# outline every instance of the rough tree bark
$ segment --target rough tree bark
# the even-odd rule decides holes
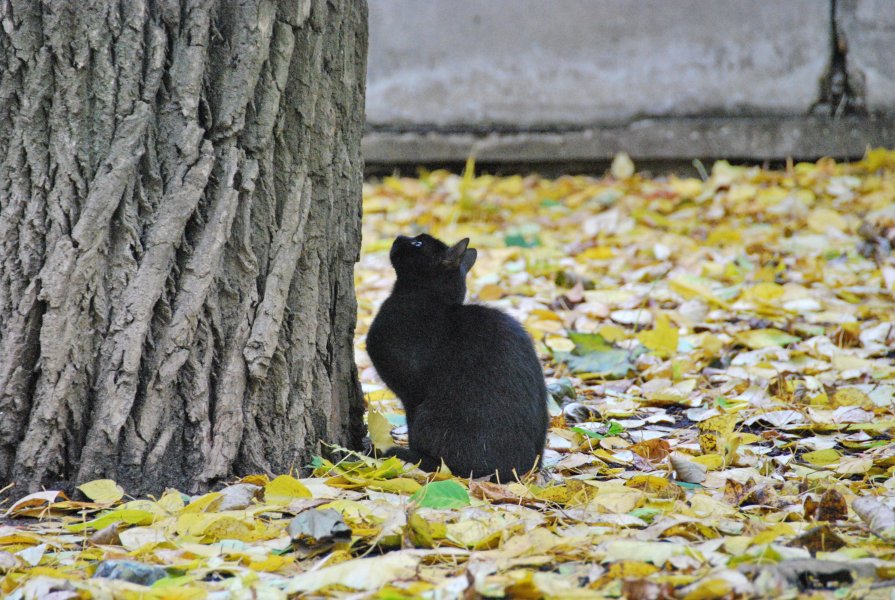
[[[240,472],[282,473],[306,463],[322,441],[356,446],[362,434],[362,404],[353,357],[354,308],[353,265],[359,252],[362,161],[360,154],[367,37],[366,2],[359,0],[63,0],[0,0],[0,393],[0,482],[15,481],[20,491],[78,483],[100,477],[116,478],[131,493],[157,492],[167,486],[196,492]]]

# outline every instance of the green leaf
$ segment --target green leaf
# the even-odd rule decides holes
[[[692,483],[680,481],[676,481],[672,482],[681,487],[687,489],[694,490],[698,490],[703,489],[703,485],[696,483]]]
[[[539,246],[542,244],[538,235],[529,236],[519,233],[516,234],[507,234],[505,237],[505,244],[509,247],[518,247],[529,248]]]
[[[586,437],[593,439],[604,439],[605,436],[596,432],[584,428],[578,427],[572,427],[571,430],[575,432],[583,435]]]
[[[611,436],[616,436],[622,433],[626,430],[624,426],[619,423],[614,421],[610,421],[609,428],[606,435]]]
[[[68,525],[65,527],[70,531],[76,533],[91,528],[98,530],[102,529],[114,522],[119,521],[133,525],[146,525],[151,524],[155,520],[157,516],[151,512],[144,510],[120,508],[106,513],[94,520]]]
[[[593,373],[610,377],[621,378],[627,375],[629,371],[634,369],[634,365],[631,361],[629,352],[621,349],[613,349],[600,352],[593,352],[583,356],[567,355],[563,360],[574,373]]]
[[[610,421],[609,426],[605,434],[601,434],[581,427],[572,427],[571,430],[586,436],[587,437],[593,439],[603,439],[608,436],[616,436],[622,433],[626,430],[624,426],[619,423],[614,421]]]
[[[604,339],[600,334],[594,333],[570,332],[568,335],[569,339],[576,345],[575,352],[580,356],[595,352],[601,352],[612,349],[611,344]]]
[[[411,495],[410,500],[416,503],[421,507],[440,509],[457,508],[471,505],[467,489],[457,482],[448,480],[444,481],[433,482],[425,485]]]
[[[628,513],[631,516],[642,519],[648,523],[652,521],[657,515],[662,514],[662,510],[654,508],[641,507],[633,510]]]

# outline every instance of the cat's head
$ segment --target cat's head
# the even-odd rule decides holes
[[[406,287],[419,288],[434,292],[450,302],[462,302],[466,292],[465,277],[477,259],[477,250],[468,247],[469,241],[467,237],[451,247],[426,233],[414,237],[398,236],[392,246],[390,253],[391,262],[396,272],[398,284]]]

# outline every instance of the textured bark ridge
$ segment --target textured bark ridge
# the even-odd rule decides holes
[[[362,160],[360,154],[367,38],[366,3],[360,0],[129,0],[117,3],[100,0],[0,0],[0,331],[0,482],[15,481],[21,491],[78,483],[98,477],[114,477],[131,492],[156,492],[170,485],[189,492],[204,489],[236,473],[283,472],[306,463],[322,441],[355,445],[362,434],[362,403],[353,358],[354,307],[353,266],[359,251]]]

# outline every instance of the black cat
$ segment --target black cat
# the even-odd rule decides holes
[[[468,238],[450,247],[426,233],[414,238],[399,236],[392,245],[390,259],[398,277],[390,296],[383,304],[368,332],[366,345],[369,356],[382,380],[398,395],[405,408],[409,433],[409,449],[394,447],[385,452],[434,472],[443,460],[455,475],[476,477],[494,475],[501,481],[510,481],[538,465],[544,448],[548,418],[544,377],[530,337],[517,321],[500,311],[484,306],[463,304],[466,291],[465,277],[477,258],[476,250],[468,247]]]

